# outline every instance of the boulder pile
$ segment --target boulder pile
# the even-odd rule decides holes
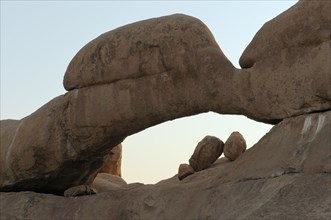
[[[225,143],[218,138],[213,136],[207,136],[200,141],[196,147],[193,154],[189,160],[189,164],[180,164],[178,171],[178,176],[179,180],[181,180],[188,176],[193,174],[196,172],[204,170],[210,167],[221,155],[224,152],[225,157],[232,161],[238,158],[246,149],[246,141],[240,133],[236,131],[231,134]]]

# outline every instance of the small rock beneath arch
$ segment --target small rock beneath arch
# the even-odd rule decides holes
[[[67,197],[74,197],[78,196],[89,195],[96,194],[95,190],[90,186],[88,185],[79,185],[70,188],[64,191],[64,196]]]
[[[212,136],[207,136],[201,140],[196,147],[194,152],[189,161],[190,166],[196,171],[200,171],[205,169],[211,166],[219,157],[222,154],[223,150],[224,144],[219,138]]]
[[[194,169],[188,164],[180,164],[179,168],[178,169],[178,179],[181,180],[194,173],[195,173]]]
[[[229,160],[233,161],[237,159],[246,149],[246,142],[244,138],[239,132],[235,131],[229,137],[225,143],[224,148],[224,154]]]

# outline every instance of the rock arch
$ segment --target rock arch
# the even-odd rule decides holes
[[[123,142],[123,158],[122,169],[123,177],[127,183],[133,183],[138,182],[146,184],[152,184],[171,177],[178,172],[178,165],[184,163],[188,163],[190,156],[194,153],[194,148],[205,136],[209,135],[217,137],[225,143],[227,139],[233,131],[238,131],[245,137],[248,149],[258,142],[262,136],[268,132],[272,127],[271,125],[258,122],[239,115],[225,115],[209,112],[170,121],[151,127],[128,137]]]
[[[64,78],[64,86],[69,92],[54,99],[29,116],[19,121],[1,121],[1,176],[0,187],[2,191],[34,190],[40,192],[53,192],[58,193],[72,186],[91,183],[108,152],[127,136],[151,126],[168,120],[210,111],[225,114],[236,114],[245,115],[255,120],[270,123],[276,123],[286,118],[306,113],[331,109],[331,93],[329,86],[331,82],[329,61],[330,55],[330,19],[328,15],[330,4],[326,1],[313,2],[300,0],[295,6],[269,22],[259,31],[240,59],[240,63],[245,69],[236,69],[223,54],[207,27],[198,19],[184,15],[175,15],[152,19],[131,24],[103,34],[83,47],[70,63]],[[314,19],[303,20],[301,16],[309,16]],[[319,26],[318,30],[306,27]],[[311,11],[311,7],[319,9]]]

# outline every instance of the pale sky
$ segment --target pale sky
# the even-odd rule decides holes
[[[263,24],[295,4],[298,1],[165,1],[5,1],[1,1],[1,119],[20,119],[30,114],[55,97],[65,93],[62,83],[64,74],[71,59],[84,45],[101,34],[120,26],[140,20],[178,13],[182,13],[196,17],[203,21],[210,29],[224,53],[235,66],[239,68],[238,62],[240,56],[255,34]],[[246,139],[248,147],[252,146],[266,133],[271,129],[270,125],[259,123],[242,116],[221,115],[213,113],[208,113],[200,115],[179,119],[156,126],[129,137],[123,142],[123,153],[122,170],[123,178],[128,182],[155,183],[163,179],[171,177],[176,174],[180,163],[187,163],[197,143],[206,135],[215,135],[225,142],[232,131],[240,131]]]

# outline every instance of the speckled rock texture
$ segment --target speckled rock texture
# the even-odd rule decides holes
[[[0,191],[21,191],[25,190],[62,195],[65,190],[74,186],[91,184],[111,153],[111,149],[121,143],[128,136],[152,126],[169,120],[211,111],[223,114],[236,114],[245,115],[255,120],[274,124],[296,116],[331,110],[330,33],[330,1],[315,1],[301,0],[291,8],[265,24],[247,47],[240,60],[240,64],[245,69],[236,69],[223,54],[208,28],[196,18],[179,14],[137,22],[106,33],[93,40],[81,49],[70,63],[64,77],[64,87],[69,90],[66,94],[55,98],[30,115],[18,121],[12,120],[1,121],[0,184]],[[272,156],[280,159],[283,155]]]
[[[189,161],[190,166],[196,171],[200,171],[209,167],[218,159],[223,152],[224,143],[219,138],[212,136],[206,136],[198,143]]]
[[[179,180],[181,180],[194,173],[195,173],[195,170],[188,164],[180,164],[179,168],[178,169],[178,175],[177,175]]]
[[[246,149],[247,148],[245,139],[244,138],[240,133],[236,131],[237,132],[232,132],[231,134],[225,142],[223,152],[225,157],[232,161],[237,159]]]
[[[331,150],[330,146],[331,140],[331,111],[322,113],[310,114],[287,119],[275,126],[255,145],[249,149],[236,160],[232,162],[225,158],[221,158],[208,169],[197,172],[180,181],[176,176],[153,185],[131,184],[109,184],[109,191],[93,195],[68,198],[60,196],[30,192],[9,192],[0,194],[0,219],[128,219],[249,219],[330,219],[331,215]]]

